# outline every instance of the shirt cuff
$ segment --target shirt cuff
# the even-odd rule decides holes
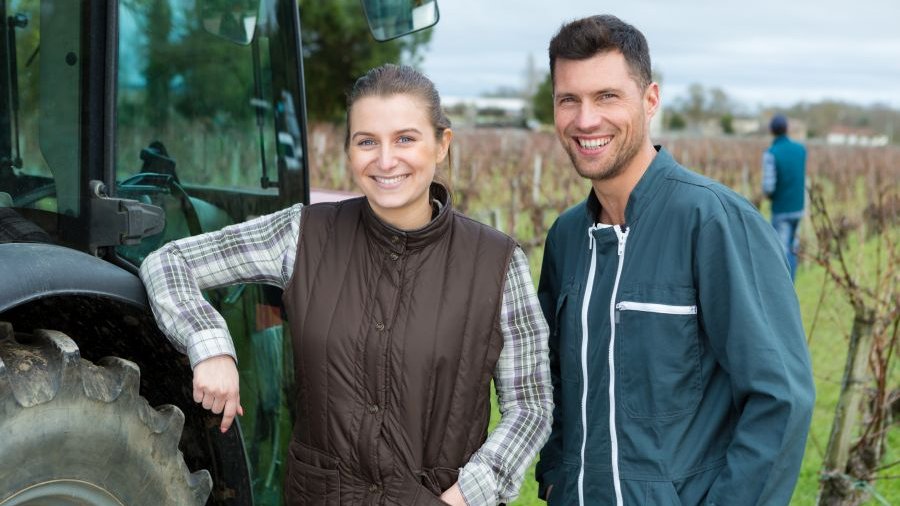
[[[497,504],[497,487],[494,473],[490,467],[479,462],[469,461],[460,471],[458,481],[461,492],[468,506],[493,506]]]
[[[200,331],[191,335],[187,352],[192,368],[202,361],[215,356],[226,355],[230,355],[237,363],[237,358],[232,339],[226,330],[219,329],[209,329]]]

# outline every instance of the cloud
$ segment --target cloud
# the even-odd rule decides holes
[[[896,26],[900,15],[900,4],[894,0],[858,0],[850,4],[833,0],[789,2],[782,0],[756,0],[752,2],[724,2],[720,0],[645,0],[616,5],[613,13],[640,29],[648,38],[655,67],[663,74],[665,88],[671,92],[697,82],[709,87],[717,86],[741,100],[779,104],[829,97],[861,103],[885,102],[900,109],[900,96],[894,96],[900,88],[900,32]],[[502,86],[521,86],[529,53],[539,69],[546,69],[548,41],[563,22],[599,13],[596,0],[491,0],[444,0],[440,2],[441,20],[434,32],[431,51],[425,55],[424,68],[444,94],[475,95]]]

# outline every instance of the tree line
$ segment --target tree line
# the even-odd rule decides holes
[[[836,100],[824,100],[817,102],[799,102],[788,107],[779,107],[760,105],[752,111],[729,95],[725,90],[719,87],[706,87],[699,83],[692,83],[683,95],[674,97],[663,111],[663,123],[666,130],[673,131],[688,130],[710,122],[717,122],[724,134],[734,134],[733,122],[736,118],[766,115],[776,111],[783,113],[792,118],[801,120],[806,124],[808,137],[813,138],[825,137],[833,126],[866,129],[888,136],[893,143],[900,143],[900,111],[885,104],[862,105]],[[545,124],[553,124],[552,84],[548,73],[531,98],[535,119]]]

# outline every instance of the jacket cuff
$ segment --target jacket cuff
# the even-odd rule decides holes
[[[560,475],[560,470],[556,467],[543,471],[538,481],[538,498],[547,501],[547,491],[549,487],[557,485]]]

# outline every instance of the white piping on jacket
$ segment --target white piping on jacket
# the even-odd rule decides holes
[[[619,473],[618,458],[618,443],[616,426],[615,379],[615,363],[614,354],[616,333],[615,332],[615,310],[617,293],[624,261],[625,245],[630,229],[626,227],[623,232],[618,228],[613,228],[618,238],[618,262],[616,276],[610,300],[610,320],[611,330],[608,359],[609,367],[609,425],[611,448],[611,460],[614,486],[617,506],[623,506],[623,500]]]
[[[588,228],[589,246],[591,253],[591,259],[581,313],[582,335],[581,359],[583,386],[581,409],[583,437],[581,451],[581,466],[578,479],[578,490],[579,504],[584,506],[584,473],[587,433],[587,411],[588,375],[587,357],[588,347],[588,314],[596,270],[596,254],[593,250],[595,243],[593,231],[611,227],[607,225],[599,224]],[[616,434],[615,415],[615,382],[614,355],[615,323],[613,319],[615,310],[615,300],[624,259],[625,242],[629,231],[627,227],[623,232],[619,228],[613,227],[618,239],[618,266],[610,304],[611,337],[609,348],[609,360],[610,382],[609,390],[610,408],[610,424],[612,467],[617,506],[623,505],[618,465],[618,443]]]
[[[583,387],[581,407],[582,427],[581,466],[578,479],[578,490],[579,504],[584,506],[584,472],[587,432],[587,412],[588,376],[587,360],[588,342],[588,313],[596,269],[596,254],[594,250],[595,240],[593,234],[595,230],[609,227],[609,225],[598,224],[588,228],[589,248],[591,259],[582,306],[581,316],[582,332],[581,360]]]

